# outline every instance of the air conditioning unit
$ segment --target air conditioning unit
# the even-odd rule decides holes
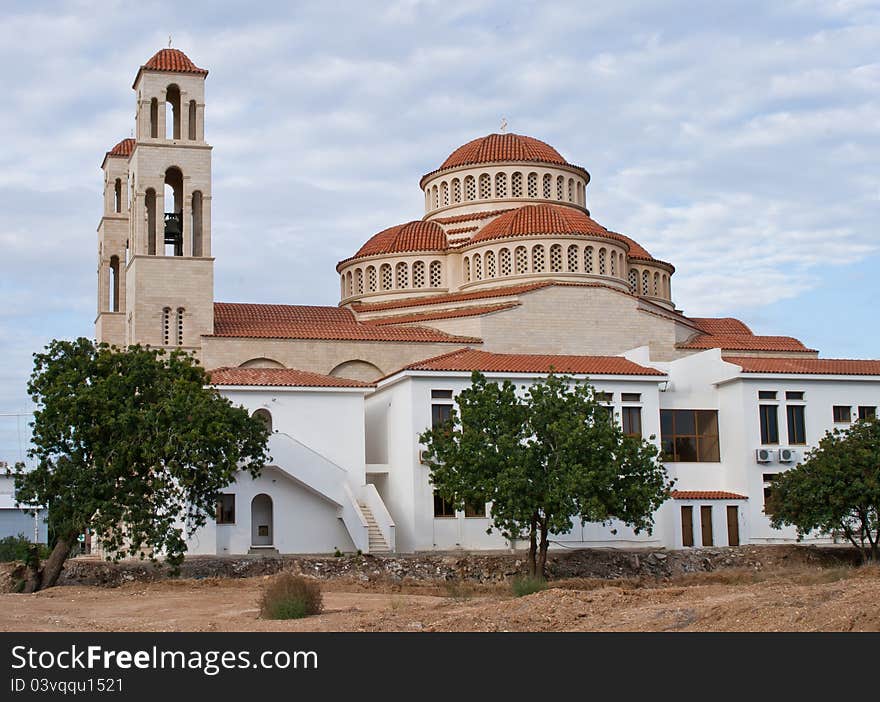
[[[773,458],[773,452],[769,449],[759,448],[755,450],[756,460],[759,463],[770,463]]]
[[[797,454],[795,450],[788,448],[784,448],[778,450],[778,459],[780,463],[792,463],[796,462],[797,458]]]

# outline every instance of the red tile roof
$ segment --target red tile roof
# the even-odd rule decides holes
[[[723,356],[725,361],[741,366],[743,373],[769,373],[788,374],[880,376],[880,360],[840,359],[748,357]]]
[[[294,369],[282,368],[254,368],[222,367],[209,371],[212,384],[219,386],[263,386],[286,387],[342,387],[365,388],[374,387],[375,384],[356,380],[331,376]]]
[[[506,208],[504,209],[478,212],[448,217],[434,218],[431,220],[442,224],[453,224],[468,221],[474,221],[494,217],[516,208]]]
[[[723,350],[815,353],[815,349],[809,349],[800,341],[792,337],[782,336],[759,336],[747,334],[701,334],[686,342],[678,344],[676,348],[689,349],[706,349],[719,348]]]
[[[380,232],[369,239],[358,251],[354,256],[341,262],[344,263],[354,259],[379,254],[433,251],[442,251],[446,249],[447,243],[446,235],[442,227],[433,221],[413,221],[403,224],[394,226]]]
[[[605,236],[609,234],[607,230],[589,217],[581,210],[563,206],[545,204],[525,205],[506,213],[489,223],[473,238],[472,242],[485,241],[501,238],[525,236],[539,234],[581,234]]]
[[[547,373],[552,370],[559,373],[600,375],[666,376],[656,369],[641,366],[622,357],[608,356],[548,355],[494,353],[466,348],[409,365],[405,370],[506,372],[515,373]]]
[[[480,228],[477,226],[473,226],[469,227],[464,227],[447,230],[447,235],[454,235],[468,233],[473,232],[478,230]]]
[[[517,307],[521,303],[511,302],[491,305],[476,306],[431,312],[417,313],[406,315],[399,315],[378,319],[366,320],[364,324],[371,324],[380,325],[410,323],[433,320],[469,317],[492,313]]]
[[[136,142],[135,138],[126,138],[116,144],[110,151],[106,152],[106,155],[112,157],[126,157],[130,156],[135,146]]]
[[[180,49],[166,48],[160,50],[143,65],[140,68],[134,82],[136,84],[141,72],[146,71],[161,72],[184,73],[202,75],[208,75],[208,70],[196,66]]]
[[[214,303],[214,337],[342,340],[454,343],[481,343],[481,339],[450,335],[437,330],[423,327],[386,327],[359,323],[350,310],[338,307],[229,303]]]
[[[540,162],[565,165],[566,161],[557,150],[544,142],[531,137],[510,133],[494,133],[473,140],[459,147],[448,156],[438,170],[466,165],[504,161]]]
[[[687,500],[745,500],[749,497],[735,493],[724,491],[683,491],[675,490],[671,492],[672,499]]]
[[[694,323],[706,333],[722,335],[738,334],[753,335],[752,330],[744,323],[740,320],[735,318],[697,318],[693,317],[689,320]]]

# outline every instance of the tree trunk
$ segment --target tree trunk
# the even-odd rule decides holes
[[[540,530],[541,537],[538,565],[536,573],[537,577],[546,578],[545,571],[549,543],[548,540],[548,531],[546,518],[541,521]]]
[[[59,538],[53,550],[41,569],[32,571],[29,566],[29,573],[24,592],[30,593],[49,588],[56,584],[72,546],[74,535]]]
[[[531,577],[535,577],[537,572],[536,568],[537,538],[537,513],[532,515],[530,522],[530,531],[529,535],[530,543],[528,557],[528,572]]]

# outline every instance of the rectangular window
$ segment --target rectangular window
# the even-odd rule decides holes
[[[803,401],[805,392],[801,391],[787,391],[785,394],[785,400],[794,400]]]
[[[611,402],[613,399],[613,393],[605,392],[598,392],[595,393],[595,397],[598,402]]]
[[[762,445],[771,444],[779,444],[777,405],[759,405],[761,441]]]
[[[475,502],[465,501],[465,517],[470,518],[486,518],[486,504],[481,502]]]
[[[432,429],[436,429],[449,421],[451,417],[453,390],[444,390],[432,389],[431,394],[432,400],[447,400],[447,402],[432,402]]]
[[[432,399],[452,399],[453,395],[453,390],[435,390],[437,389],[431,391],[431,395]]]
[[[766,473],[762,475],[764,504],[765,506],[769,498],[772,488],[772,483],[776,478],[778,474],[776,473]]]
[[[455,516],[455,511],[451,503],[443,498],[435,492],[434,495],[434,518],[447,518]]]
[[[216,520],[217,524],[235,524],[235,494],[221,494],[217,504],[217,513]]]
[[[624,402],[639,402],[641,399],[641,393],[621,393],[621,400]]]
[[[638,438],[642,438],[641,413],[641,407],[634,407],[626,406],[622,408],[622,420],[623,430],[626,435]]]
[[[661,410],[661,441],[663,460],[670,462],[720,462],[720,456],[718,422],[718,410],[689,410]]]
[[[877,406],[858,406],[858,416],[860,420],[871,419],[876,418]]]
[[[847,423],[851,422],[851,406],[833,406],[833,421],[836,423]]]
[[[764,400],[775,400],[777,396],[777,391],[758,391],[758,398]]]
[[[788,405],[786,408],[788,433],[788,440],[789,444],[806,444],[805,425],[805,406],[801,405]]]

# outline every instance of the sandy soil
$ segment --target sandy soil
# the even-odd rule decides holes
[[[58,587],[32,595],[0,594],[0,630],[31,631],[477,631],[667,631],[733,630],[770,631],[880,631],[880,568],[835,568],[756,573],[748,571],[696,574],[661,583],[633,579],[616,581],[566,580],[555,582],[552,589],[515,599],[505,586],[415,586],[401,592],[379,591],[382,587],[335,581],[323,582],[325,613],[293,622],[260,620],[256,603],[267,578],[183,580],[129,584],[112,589],[89,586]]]

